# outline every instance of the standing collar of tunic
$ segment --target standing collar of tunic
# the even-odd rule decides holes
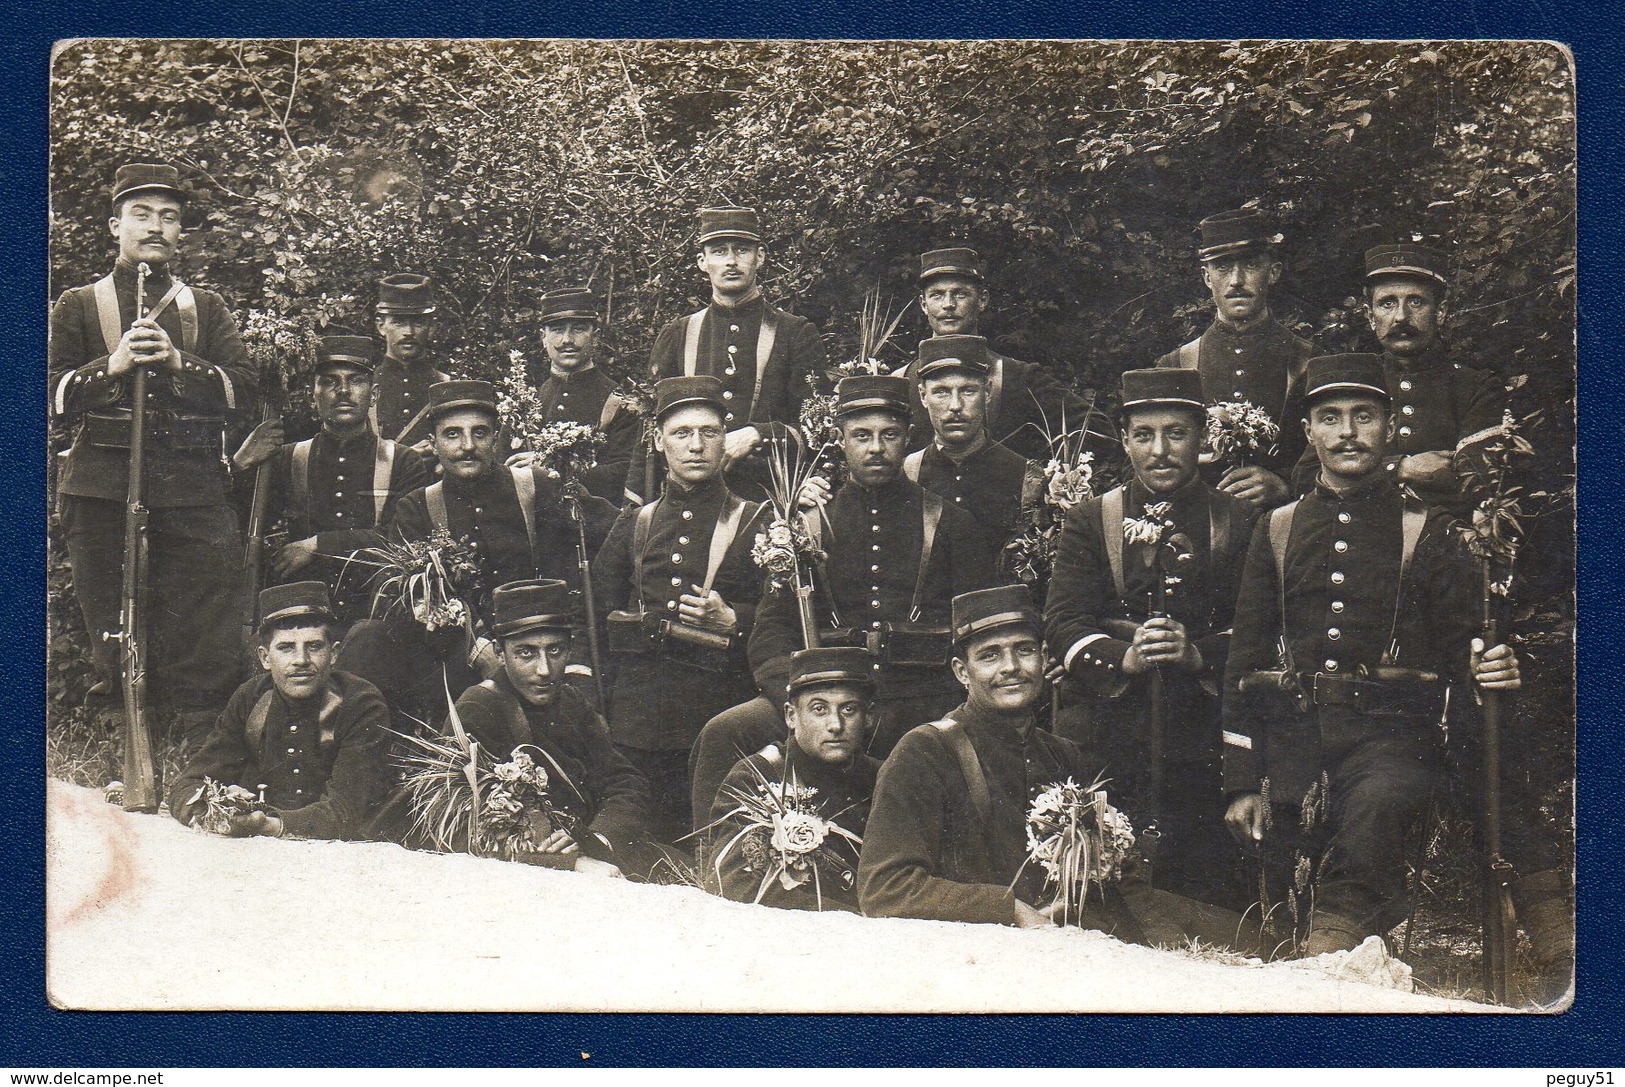
[[[721,302],[713,295],[709,305],[721,315],[750,315],[754,310],[765,309],[765,298],[758,284],[749,296],[737,303],[732,305]]]
[[[984,427],[978,441],[965,453],[957,457],[949,454],[939,441],[934,439],[931,446],[942,459],[957,465],[962,465],[986,450],[993,444]]]
[[[850,491],[857,500],[865,504],[873,502],[882,509],[903,504],[911,496],[914,486],[900,473],[894,480],[874,488],[866,488],[850,479],[842,491]]]
[[[1228,323],[1216,314],[1210,328],[1217,334],[1237,339],[1255,338],[1278,327],[1271,310],[1267,309],[1262,315],[1246,325],[1238,326]]]
[[[1436,338],[1433,344],[1418,355],[1407,357],[1384,351],[1382,356],[1385,367],[1413,374],[1426,371],[1447,369],[1451,366],[1442,339]]]
[[[1314,493],[1325,500],[1340,503],[1356,502],[1398,493],[1398,488],[1391,473],[1378,469],[1351,488],[1340,492],[1326,485],[1318,473],[1315,480]]]

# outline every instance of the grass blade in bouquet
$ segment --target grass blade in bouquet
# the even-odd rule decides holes
[[[392,542],[361,550],[349,560],[375,568],[374,614],[407,614],[431,632],[444,628],[461,627],[471,631],[473,614],[471,602],[479,591],[480,569],[472,550],[463,539],[454,538],[444,530],[434,530],[426,539]]]
[[[1046,890],[1054,890],[1062,924],[1081,924],[1089,891],[1121,878],[1123,867],[1135,844],[1133,828],[1126,815],[1108,803],[1101,778],[1084,788],[1069,778],[1040,792],[1030,806],[1026,822],[1027,858],[1021,869],[1034,862],[1044,870]]]
[[[799,495],[817,463],[818,453],[809,454],[793,439],[769,437],[769,497],[774,513],[766,526],[757,533],[752,549],[752,560],[765,572],[774,590],[792,592],[796,595],[805,648],[812,648],[818,645],[816,626],[811,607],[811,569],[824,561],[826,556],[808,528],[806,518],[822,514],[817,509],[804,514],[799,508]]]

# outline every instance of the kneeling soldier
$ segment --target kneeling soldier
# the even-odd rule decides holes
[[[1355,947],[1368,935],[1385,933],[1402,918],[1405,887],[1405,836],[1423,810],[1441,764],[1441,727],[1453,678],[1492,690],[1520,686],[1518,661],[1506,644],[1486,649],[1476,637],[1479,570],[1444,510],[1425,507],[1404,493],[1384,466],[1396,428],[1381,358],[1351,353],[1309,360],[1305,395],[1306,434],[1321,466],[1312,492],[1259,521],[1242,579],[1225,679],[1223,770],[1231,832],[1244,843],[1264,840],[1271,808],[1289,838],[1307,794],[1326,813],[1299,849],[1316,872],[1305,955]]]
[[[656,387],[656,444],[668,469],[663,497],[639,508],[623,511],[595,561],[598,613],[606,617],[607,639],[616,670],[607,713],[615,744],[650,782],[660,839],[675,842],[690,832],[689,748],[710,717],[753,695],[744,650],[762,590],[762,576],[750,555],[765,503],[744,501],[721,478],[725,433],[723,383],[710,376],[664,378]]]
[[[624,870],[646,872],[648,788],[639,773],[612,745],[606,723],[565,679],[574,625],[569,588],[564,582],[530,580],[501,585],[493,594],[493,632],[500,644],[501,668],[494,677],[470,687],[457,699],[456,709],[470,739],[503,761],[521,744],[540,751],[550,778],[549,799],[563,826],[545,841],[542,849],[577,871],[620,878]]]
[[[389,712],[381,695],[369,682],[333,668],[337,648],[335,620],[324,583],[309,581],[268,588],[260,594],[259,658],[266,673],[242,684],[231,698],[216,727],[174,785],[168,797],[169,811],[181,822],[196,826],[205,814],[205,778],[257,792],[266,809],[230,817],[232,836],[260,835],[339,839],[364,837],[364,827],[384,789],[383,754]]]
[[[736,763],[716,794],[708,836],[712,844],[703,874],[708,889],[731,900],[800,909],[836,909],[859,912],[855,877],[879,761],[862,752],[874,712],[874,678],[869,653],[857,648],[806,649],[793,654],[785,713],[788,737]],[[772,828],[750,817],[750,808],[773,809],[776,798],[822,823],[822,842],[800,870],[787,869],[787,879],[774,878]]]
[[[1046,688],[1041,618],[1025,586],[1011,585],[962,594],[953,599],[953,673],[966,692],[966,701],[944,719],[916,727],[901,739],[879,772],[859,869],[859,894],[864,914],[1046,927],[1054,922],[1040,907],[1042,870],[1026,863],[1025,823],[1030,802],[1038,792],[1066,779],[1089,783],[1097,767],[1088,766],[1079,747],[1040,729],[1034,710]]]

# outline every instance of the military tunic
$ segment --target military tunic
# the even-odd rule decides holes
[[[832,764],[807,757],[792,739],[767,747],[736,764],[724,780],[713,805],[708,840],[711,844],[703,872],[706,889],[730,900],[790,909],[859,911],[856,881],[860,848],[836,833],[826,834],[816,887],[812,880],[787,890],[777,878],[762,884],[767,869],[762,854],[770,836],[764,828],[749,832],[755,843],[741,839],[723,853],[723,849],[752,822],[739,813],[738,793],[753,795],[788,784],[788,791],[800,798],[799,806],[863,839],[880,761],[860,753],[844,764]]]
[[[457,709],[468,736],[500,760],[506,760],[521,744],[537,748],[548,756],[534,758],[555,780],[549,790],[549,800],[579,823],[580,832],[572,835],[587,856],[636,868],[647,834],[648,797],[646,782],[612,745],[606,723],[576,691],[564,685],[550,706],[533,706],[523,701],[502,672],[495,677],[468,688],[457,700]],[[556,781],[555,767],[568,781]]]
[[[365,837],[365,826],[384,793],[388,710],[377,688],[360,678],[335,669],[321,695],[294,702],[277,690],[269,673],[259,675],[238,687],[209,737],[169,792],[168,810],[184,824],[201,811],[201,802],[194,800],[206,776],[222,784],[235,784],[257,793],[262,789],[270,813],[281,818],[288,833],[305,838],[345,839]]]
[[[624,501],[626,480],[634,457],[643,442],[642,419],[621,402],[615,391],[615,383],[596,366],[570,373],[553,372],[536,386],[546,423],[568,422],[588,425],[603,431],[607,440],[595,466],[582,473],[580,482],[593,494],[619,506]]]
[[[1316,703],[1305,713],[1276,696],[1237,694],[1239,680],[1250,672],[1280,668],[1281,589],[1266,516],[1258,523],[1243,575],[1225,681],[1224,787],[1228,793],[1259,792],[1266,777],[1271,801],[1295,812],[1302,796],[1325,773],[1332,789],[1328,833],[1336,837],[1317,891],[1317,906],[1378,932],[1398,922],[1404,889],[1404,836],[1425,805],[1429,785],[1439,768],[1442,689],[1393,684],[1363,689],[1359,706],[1351,704],[1349,682],[1382,662],[1430,672],[1449,680],[1463,678],[1479,615],[1476,568],[1446,512],[1407,500],[1387,473],[1379,473],[1344,495],[1321,486],[1277,517],[1292,516],[1284,564],[1286,641],[1291,667]],[[1407,508],[1423,519],[1413,556],[1401,576],[1403,514]],[[1295,814],[1278,821],[1291,828]]]
[[[194,288],[197,333],[189,346],[178,299],[155,318],[181,353],[181,370],[147,366],[143,504],[150,510],[148,595],[155,604],[149,622],[148,680],[153,698],[180,710],[219,710],[235,685],[243,605],[242,542],[236,518],[228,503],[229,482],[222,452],[225,419],[252,408],[256,377],[226,303],[215,292]],[[72,447],[59,456],[56,485],[61,523],[73,571],[74,589],[89,630],[97,673],[111,684],[119,674],[117,643],[99,636],[118,629],[124,552],[124,503],[128,491],[131,374],[108,376],[109,351],[99,318],[94,284],[65,291],[50,313],[50,385],[55,425],[76,425]],[[136,269],[120,261],[112,271],[120,330],[134,322]],[[145,299],[150,311],[175,283],[161,265],[146,278]]]
[[[376,369],[374,374],[375,396],[371,417],[374,427],[382,437],[412,445],[432,436],[428,420],[418,420],[409,433],[403,435],[401,431],[416,419],[428,400],[428,390],[433,384],[450,380],[450,376],[423,359],[408,363],[386,356]]]
[[[995,354],[987,380],[989,391],[986,428],[989,437],[1024,458],[1045,461],[1052,455],[1045,434],[1056,436],[1086,428],[1091,411],[1090,402],[1064,386],[1040,365]],[[908,447],[912,450],[924,448],[932,443],[934,434],[924,403],[914,403]],[[917,386],[917,359],[899,371]]]
[[[1216,318],[1198,339],[1158,359],[1155,365],[1199,370],[1209,403],[1245,400],[1266,411],[1281,430],[1275,452],[1258,458],[1256,462],[1290,483],[1293,469],[1305,447],[1301,402],[1306,361],[1318,353],[1314,344],[1297,336],[1269,315],[1254,324],[1240,330]]]
[[[1224,674],[1236,595],[1255,517],[1254,507],[1197,480],[1164,499],[1172,504],[1167,532],[1188,537],[1196,558],[1167,590],[1166,614],[1181,623],[1203,660],[1199,673],[1168,666],[1163,669],[1163,786],[1157,807],[1164,838],[1157,865],[1157,883],[1190,895],[1212,897],[1212,870],[1227,851],[1220,773],[1221,731],[1219,692]],[[1122,533],[1121,525],[1104,527],[1099,496],[1073,507],[1059,541],[1046,609],[1046,642],[1067,667],[1069,681],[1056,731],[1076,741],[1113,782],[1114,802],[1141,826],[1149,805],[1151,674],[1132,676],[1121,670],[1134,630],[1152,615],[1155,582],[1147,543],[1124,541],[1121,546],[1121,593],[1113,574],[1105,532]],[[1132,479],[1124,496],[1123,519],[1137,518],[1158,497]]]
[[[336,614],[347,623],[363,617],[371,604],[367,590],[370,571],[363,564],[345,562],[353,553],[383,542],[380,526],[390,523],[400,498],[430,482],[421,459],[402,447],[392,447],[381,516],[374,491],[380,439],[369,429],[344,439],[323,428],[310,441],[303,488],[293,485],[296,442],[281,446],[269,462],[268,523],[283,522],[289,542],[315,537],[317,556],[311,565],[289,576],[288,581],[317,577],[327,582]],[[238,482],[239,496],[246,499],[252,492],[254,472],[241,473]]]
[[[905,462],[906,477],[971,515],[986,544],[988,552],[997,561],[1007,543],[1016,535],[1021,514],[1037,505],[1043,480],[1037,465],[996,442],[989,441],[957,461],[947,455],[935,442],[909,455]]]
[[[750,424],[758,427],[764,438],[786,436],[788,427],[798,426],[801,403],[813,389],[807,378],[824,370],[826,354],[817,329],[809,320],[773,307],[760,294],[732,308],[714,300],[702,311],[693,373],[716,377],[724,383],[725,425],[730,432]],[[683,375],[691,315],[671,321],[661,330],[649,355],[652,380]],[[730,484],[746,498],[761,498],[770,478],[764,442],[750,457],[739,460],[728,473]],[[766,366],[758,381],[758,355],[763,320],[771,320],[775,330]],[[628,482],[632,490],[640,495],[644,476],[641,454],[637,454]]]
[[[904,736],[882,766],[875,788],[858,875],[859,894],[864,914],[1014,925],[1016,898],[1035,906],[1046,900],[1041,866],[1026,863],[1025,819],[1032,799],[1043,790],[1068,778],[1086,785],[1097,770],[1073,743],[1042,731],[1030,715],[1014,724],[961,705],[948,715],[962,732],[983,772],[988,792],[988,818],[978,812],[956,752],[936,724],[921,725]]]

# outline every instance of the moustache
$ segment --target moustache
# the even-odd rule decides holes
[[[1332,451],[1335,453],[1364,453],[1370,451],[1368,447],[1360,443],[1342,443],[1333,447]]]
[[[1249,299],[1255,296],[1251,291],[1229,291],[1225,296],[1228,299]]]

